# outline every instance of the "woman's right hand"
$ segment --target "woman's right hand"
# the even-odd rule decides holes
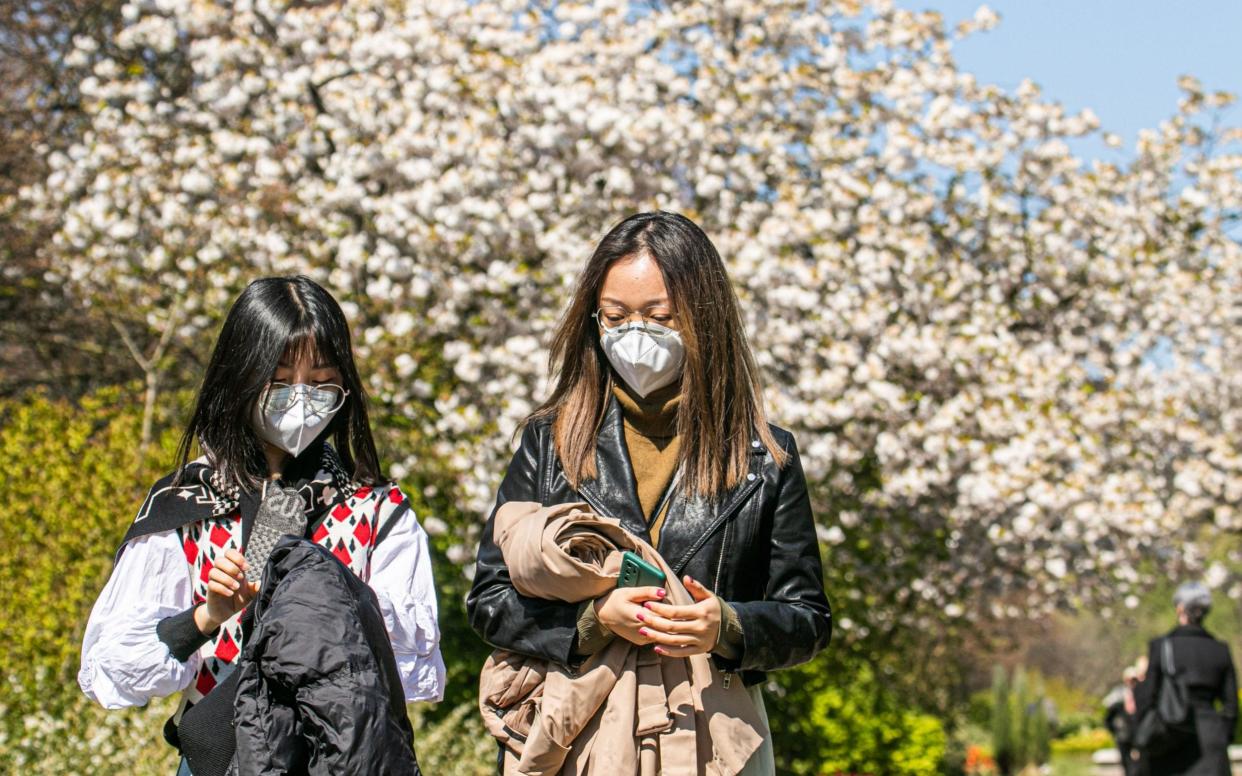
[[[206,603],[195,610],[195,622],[204,634],[210,633],[246,606],[259,591],[259,583],[249,583],[244,576],[249,567],[242,554],[230,548],[218,559],[209,574]]]
[[[651,639],[645,633],[643,618],[648,612],[642,605],[648,601],[663,602],[667,594],[663,588],[651,587],[623,587],[614,589],[597,599],[593,604],[598,620],[614,634],[632,643],[640,645],[651,643]]]

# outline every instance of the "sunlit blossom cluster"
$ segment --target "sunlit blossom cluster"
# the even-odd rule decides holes
[[[47,182],[24,193],[31,217],[60,224],[50,245],[56,276],[85,303],[138,312],[155,332],[172,325],[183,341],[207,342],[232,297],[255,275],[305,271],[345,301],[379,417],[418,419],[449,479],[460,514],[424,517],[431,530],[456,537],[449,556],[469,573],[476,539],[511,451],[514,428],[548,392],[546,346],[578,271],[601,235],[624,215],[657,207],[685,212],[714,238],[740,296],[775,421],[795,432],[813,489],[828,566],[873,613],[872,622],[1019,616],[1065,604],[1117,605],[1145,589],[1152,569],[1197,570],[1205,563],[1192,540],[1204,525],[1242,529],[1240,290],[1241,135],[1212,121],[1229,99],[1186,79],[1176,115],[1103,161],[1074,155],[1075,138],[1092,135],[1118,146],[1089,111],[1071,115],[1028,82],[1009,92],[956,68],[953,40],[997,23],[986,7],[954,28],[936,13],[908,11],[888,1],[658,3],[473,1],[285,3],[269,0],[132,0],[112,57],[83,49],[90,124],[82,143],[53,158]],[[428,462],[410,456],[392,467],[402,477]],[[1217,565],[1211,581],[1228,589],[1234,579]]]

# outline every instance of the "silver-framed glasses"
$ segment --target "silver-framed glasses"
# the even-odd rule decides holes
[[[287,412],[300,402],[305,404],[309,415],[316,416],[328,415],[337,411],[342,407],[349,392],[336,384],[289,384],[275,381],[268,384],[261,398],[261,405],[268,411]]]
[[[638,323],[645,332],[656,337],[663,337],[675,333],[675,317],[671,310],[664,308],[652,308],[642,311],[631,311],[621,306],[602,306],[591,315],[605,332],[613,332],[628,324]]]

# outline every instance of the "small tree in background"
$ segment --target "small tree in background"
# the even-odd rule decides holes
[[[1003,667],[997,666],[994,671],[992,684],[991,727],[993,754],[998,769],[1006,776],[1020,772],[1030,766],[1040,766],[1049,760],[1052,728],[1049,705],[1038,682],[1032,680],[1024,669],[1016,668],[1011,678]]]

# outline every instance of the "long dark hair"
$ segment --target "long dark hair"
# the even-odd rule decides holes
[[[252,408],[275,373],[282,357],[310,354],[338,369],[347,399],[320,436],[332,440],[346,472],[358,483],[374,484],[383,479],[369,423],[364,388],[356,370],[348,325],[339,304],[327,291],[306,276],[260,278],[250,283],[231,307],[219,335],[196,400],[194,412],[182,436],[177,456],[179,479],[197,442],[228,485],[248,490],[258,487],[268,471],[261,441],[252,425]],[[314,443],[302,455],[320,448]]]
[[[788,456],[775,441],[767,424],[758,370],[745,336],[737,300],[720,257],[707,235],[694,223],[680,214],[659,211],[632,215],[614,226],[602,239],[581,274],[569,306],[552,340],[550,363],[558,382],[550,398],[527,419],[552,418],[555,444],[568,481],[574,487],[597,475],[594,450],[613,382],[613,373],[600,343],[598,327],[590,314],[598,307],[599,293],[608,269],[618,261],[645,253],[653,259],[661,271],[686,352],[677,422],[683,485],[689,494],[713,497],[736,485],[746,475],[751,441],[757,437],[782,467]]]

